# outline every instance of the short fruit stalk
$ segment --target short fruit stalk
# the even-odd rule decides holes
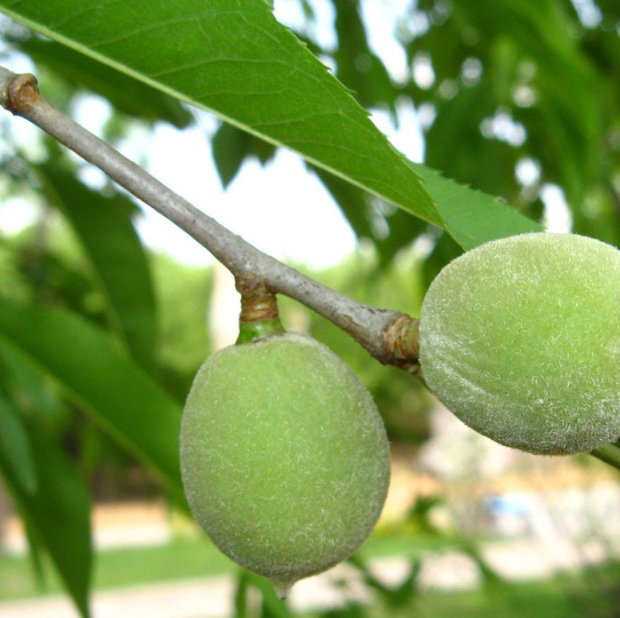
[[[241,310],[239,320],[240,331],[236,344],[249,343],[257,339],[271,336],[284,334],[284,329],[280,321],[276,297],[264,284],[250,285],[238,280],[237,287],[240,291],[241,301]]]

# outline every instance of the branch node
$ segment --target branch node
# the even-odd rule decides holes
[[[284,329],[279,318],[276,296],[274,290],[268,287],[264,279],[259,277],[255,272],[236,277],[236,286],[241,296],[241,310],[239,320],[239,335],[236,344],[244,344],[267,338],[284,334]]]
[[[241,341],[252,341],[258,338],[284,332],[278,317],[275,294],[283,294],[295,299],[330,320],[350,335],[381,363],[415,370],[416,355],[411,347],[416,334],[407,332],[408,318],[400,325],[405,334],[397,335],[398,328],[391,323],[402,314],[376,308],[354,300],[283,264],[253,247],[169,189],[103,141],[88,132],[50,104],[40,95],[36,78],[29,74],[18,75],[0,66],[0,106],[29,120],[88,161],[96,165],[121,186],[168,218],[204,246],[237,277],[237,288],[242,295]]]
[[[13,114],[22,115],[27,112],[40,97],[40,92],[38,86],[38,80],[34,75],[28,73],[16,75],[11,81],[8,90],[8,108]]]
[[[405,314],[399,314],[392,321],[386,330],[383,335],[384,349],[386,358],[390,359],[389,363],[405,369],[411,373],[417,373],[419,350],[418,333],[419,335],[419,319],[410,316]]]
[[[251,272],[235,278],[236,287],[241,296],[241,306],[240,323],[244,324],[278,319],[279,316],[275,293],[266,283],[264,279],[260,278],[256,273]]]

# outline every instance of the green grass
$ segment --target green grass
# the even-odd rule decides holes
[[[617,609],[620,586],[620,565],[609,565],[604,567],[578,573],[560,575],[550,580],[532,583],[490,584],[477,590],[454,593],[428,591],[406,595],[398,606],[396,596],[392,595],[381,604],[364,609],[363,613],[309,614],[303,618],[435,618],[601,618],[614,618],[620,615]],[[235,572],[236,566],[223,555],[203,536],[191,539],[183,538],[163,546],[104,551],[97,553],[93,587],[100,589],[220,575]],[[5,557],[0,558],[0,601],[61,592],[62,586],[55,576],[49,564],[45,564],[46,582],[44,587],[38,587],[34,580],[30,560],[26,557]],[[362,554],[365,558],[392,555],[418,556],[422,552],[446,549],[447,543],[432,536],[385,536],[377,535],[364,545]]]
[[[203,577],[233,572],[236,567],[207,540],[203,538],[176,540],[167,545],[113,550],[98,552],[95,558],[93,583],[96,589],[111,588],[161,581],[167,581]],[[48,562],[44,564],[45,578],[44,584],[37,584],[34,577],[30,559],[21,557],[0,557],[0,600],[14,599],[61,592],[63,588]]]
[[[494,618],[617,618],[620,614],[617,598],[620,590],[620,574],[617,566],[597,569],[597,578],[602,575],[608,584],[594,588],[586,581],[590,577],[583,574],[560,575],[552,579],[533,583],[508,583],[485,587],[472,591],[450,593],[433,591],[414,595],[401,606],[395,608],[387,603],[378,603],[370,607],[362,607],[363,613],[356,613],[350,610],[325,614],[305,614],[302,618]]]
[[[101,551],[95,555],[93,581],[95,589],[113,588],[160,581],[168,581],[211,576],[235,572],[236,566],[222,554],[203,536],[179,539],[165,545]],[[44,560],[45,582],[39,583],[35,580],[30,560],[26,556],[12,557],[0,557],[0,600],[23,598],[61,592],[63,588],[50,564]],[[375,536],[366,543],[362,553],[363,557],[374,557],[400,555],[416,555],[423,551],[445,549],[445,543],[432,536],[411,536]]]

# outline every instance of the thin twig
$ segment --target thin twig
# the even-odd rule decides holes
[[[382,363],[398,365],[408,369],[415,368],[417,360],[417,320],[399,312],[381,309],[358,302],[285,265],[257,249],[182,198],[102,140],[92,134],[50,104],[40,95],[36,78],[29,74],[15,74],[0,66],[0,106],[29,120],[86,160],[97,166],[122,187],[173,222],[207,249],[232,272],[236,279],[268,286],[274,293],[281,293],[295,299],[331,321],[348,333]]]

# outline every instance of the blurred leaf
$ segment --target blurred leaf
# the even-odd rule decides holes
[[[40,541],[49,553],[52,560],[82,616],[87,617],[89,613],[87,605],[88,591],[90,581],[92,554],[90,534],[90,504],[86,487],[62,452],[59,446],[40,419],[30,418],[26,424],[38,482],[35,489],[22,483],[20,477],[7,463],[6,454],[0,450],[0,469],[31,534],[37,537],[35,545]],[[5,410],[12,405],[0,395],[0,408]],[[3,424],[2,432],[6,431]]]
[[[37,490],[37,479],[33,455],[28,435],[19,414],[10,404],[0,389],[0,459],[2,468],[9,475],[15,479],[15,483],[29,496]]]
[[[232,11],[228,0],[213,0],[207,4],[190,0],[154,4],[150,2],[112,3],[89,2],[67,13],[67,4],[61,0],[1,0],[0,7],[7,15],[43,34],[181,99],[218,114],[225,120],[276,145],[284,146],[300,154],[307,160],[429,221],[441,225],[442,219],[415,173],[376,128],[366,113],[345,89],[287,28],[278,23],[265,0],[240,0]]]
[[[412,507],[407,514],[407,520],[416,523],[419,528],[427,533],[445,536],[446,534],[440,530],[434,525],[430,516],[434,508],[444,503],[444,499],[438,496],[432,495],[427,496],[419,496]]]
[[[449,176],[489,193],[501,195],[530,209],[530,202],[537,199],[541,188],[551,182],[561,187],[573,212],[574,231],[611,234],[591,224],[592,208],[606,180],[617,174],[620,150],[611,146],[619,123],[620,83],[620,41],[616,32],[617,18],[610,13],[609,3],[596,3],[597,23],[584,24],[578,16],[585,9],[571,0],[543,0],[539,2],[462,0],[450,3],[426,2],[417,6],[428,19],[428,28],[418,33],[410,26],[409,36],[403,37],[410,63],[425,57],[432,67],[434,83],[415,88],[416,107],[432,106],[434,120],[427,132],[426,162]],[[520,162],[533,159],[540,168],[539,178],[525,190],[517,183],[516,172]],[[438,206],[445,219],[451,218]]]
[[[45,180],[45,187],[50,198],[68,218],[81,241],[92,265],[99,277],[118,327],[134,357],[146,368],[153,367],[156,336],[155,299],[150,269],[144,249],[131,221],[131,217],[137,207],[125,196],[116,192],[112,197],[104,197],[101,193],[89,189],[71,174],[55,166],[47,165],[35,168]]]
[[[504,142],[489,139],[483,135],[480,126],[484,119],[493,117],[496,110],[494,99],[488,95],[493,83],[484,77],[476,86],[459,90],[458,95],[442,103],[442,119],[432,125],[426,136],[426,145],[425,158],[429,165],[441,168],[443,173],[459,182],[464,182],[494,195],[501,195],[508,200],[517,200],[520,190],[514,172],[517,161],[523,154],[521,150],[510,146]],[[478,118],[477,124],[471,120]]]
[[[246,571],[247,582],[259,591],[262,597],[262,614],[261,618],[291,618],[292,614],[288,611],[287,606],[285,601],[279,599],[271,582],[264,578],[252,572]]]
[[[430,253],[423,262],[422,268],[423,286],[427,290],[431,283],[445,265],[463,253],[461,248],[447,233],[441,233],[439,237],[435,240],[434,245]]]
[[[247,596],[248,584],[247,571],[243,570],[239,570],[236,579],[236,586],[234,599],[235,613],[235,618],[247,618]]]
[[[166,388],[175,395],[179,401],[184,401],[194,376],[198,368],[212,349],[211,334],[209,330],[209,311],[213,304],[213,267],[183,265],[164,253],[158,253],[150,256],[154,280],[156,281],[159,332],[157,357],[162,366],[162,372],[158,378],[160,385],[165,378]]]
[[[463,540],[462,550],[475,562],[482,577],[484,585],[491,586],[495,586],[503,584],[504,580],[491,568],[483,557],[480,551],[476,547],[466,540]]]
[[[19,402],[20,409],[25,413],[34,413],[45,416],[46,420],[50,426],[59,427],[66,414],[66,409],[53,389],[49,389],[49,383],[46,384],[44,378],[27,359],[9,344],[5,344],[5,340],[0,340],[0,382],[12,400]]]
[[[349,222],[358,238],[367,238],[372,240],[377,248],[379,259],[378,268],[387,266],[399,250],[411,243],[414,239],[428,227],[425,221],[412,217],[402,209],[394,209],[393,213],[383,216],[378,212],[373,210],[369,195],[353,185],[318,168],[311,167],[331,194]],[[377,217],[382,217],[386,230],[385,234],[378,233],[370,222],[373,214]]]
[[[226,188],[238,173],[244,160],[248,156],[256,156],[263,165],[269,161],[275,155],[275,149],[273,145],[228,123],[223,123],[212,138],[212,151],[217,170],[223,185]]]
[[[181,412],[180,406],[139,367],[126,356],[105,333],[77,316],[60,310],[16,305],[0,299],[0,335],[17,347],[57,380],[95,420],[122,444],[153,468],[176,497],[184,504],[179,467],[179,449],[178,440]]]
[[[333,56],[337,66],[336,76],[343,84],[352,90],[354,95],[364,108],[388,107],[395,120],[396,116],[395,100],[402,91],[392,83],[388,72],[382,61],[371,49],[368,44],[365,27],[360,14],[360,3],[355,0],[332,0],[336,16],[334,25],[338,34],[339,45]]]
[[[46,575],[43,563],[43,555],[45,548],[41,540],[26,518],[23,522],[28,543],[29,557],[32,570],[37,587],[41,590],[44,588],[46,580]]]
[[[375,235],[366,212],[367,206],[366,198],[367,194],[357,187],[317,167],[310,166],[310,167],[328,190],[349,222],[358,238],[365,238],[374,239]]]
[[[380,580],[376,578],[368,567],[364,559],[358,554],[349,558],[349,562],[359,570],[363,577],[364,583],[378,593],[381,599],[388,608],[395,609],[411,606],[418,594],[417,583],[421,568],[421,562],[417,559],[411,559],[409,573],[403,582],[399,585],[395,587],[385,586]]]
[[[345,608],[329,610],[322,614],[321,613],[321,618],[367,618],[368,614],[365,608],[359,604],[348,604]]]
[[[409,513],[410,515],[422,518],[427,518],[432,510],[439,505],[444,504],[445,502],[444,498],[436,495],[430,495],[426,496],[421,496],[417,497],[415,502]]]
[[[86,316],[92,321],[102,325],[109,322],[109,311],[106,305],[106,299],[100,284],[86,260],[75,259],[75,250],[68,253],[53,247],[61,237],[55,232],[53,241],[50,232],[51,218],[57,214],[53,208],[46,208],[42,217],[35,225],[24,233],[20,239],[15,239],[13,251],[10,255],[9,260],[19,277],[17,284],[23,289],[21,295],[13,295],[11,289],[18,286],[5,287],[2,293],[8,297],[18,300],[25,299],[42,304],[52,304],[66,308]]]
[[[44,40],[38,37],[31,36],[25,39],[11,41],[16,47],[28,55],[38,64],[44,66],[65,79],[74,86],[81,89],[88,89],[107,98],[118,110],[132,116],[152,122],[161,120],[166,121],[179,128],[185,128],[194,121],[192,115],[178,100],[111,67],[102,64],[84,55],[53,41]]]
[[[224,188],[227,188],[239,171],[244,160],[249,154],[249,145],[245,137],[246,133],[227,123],[223,123],[213,137],[211,142],[213,158],[221,181]]]

